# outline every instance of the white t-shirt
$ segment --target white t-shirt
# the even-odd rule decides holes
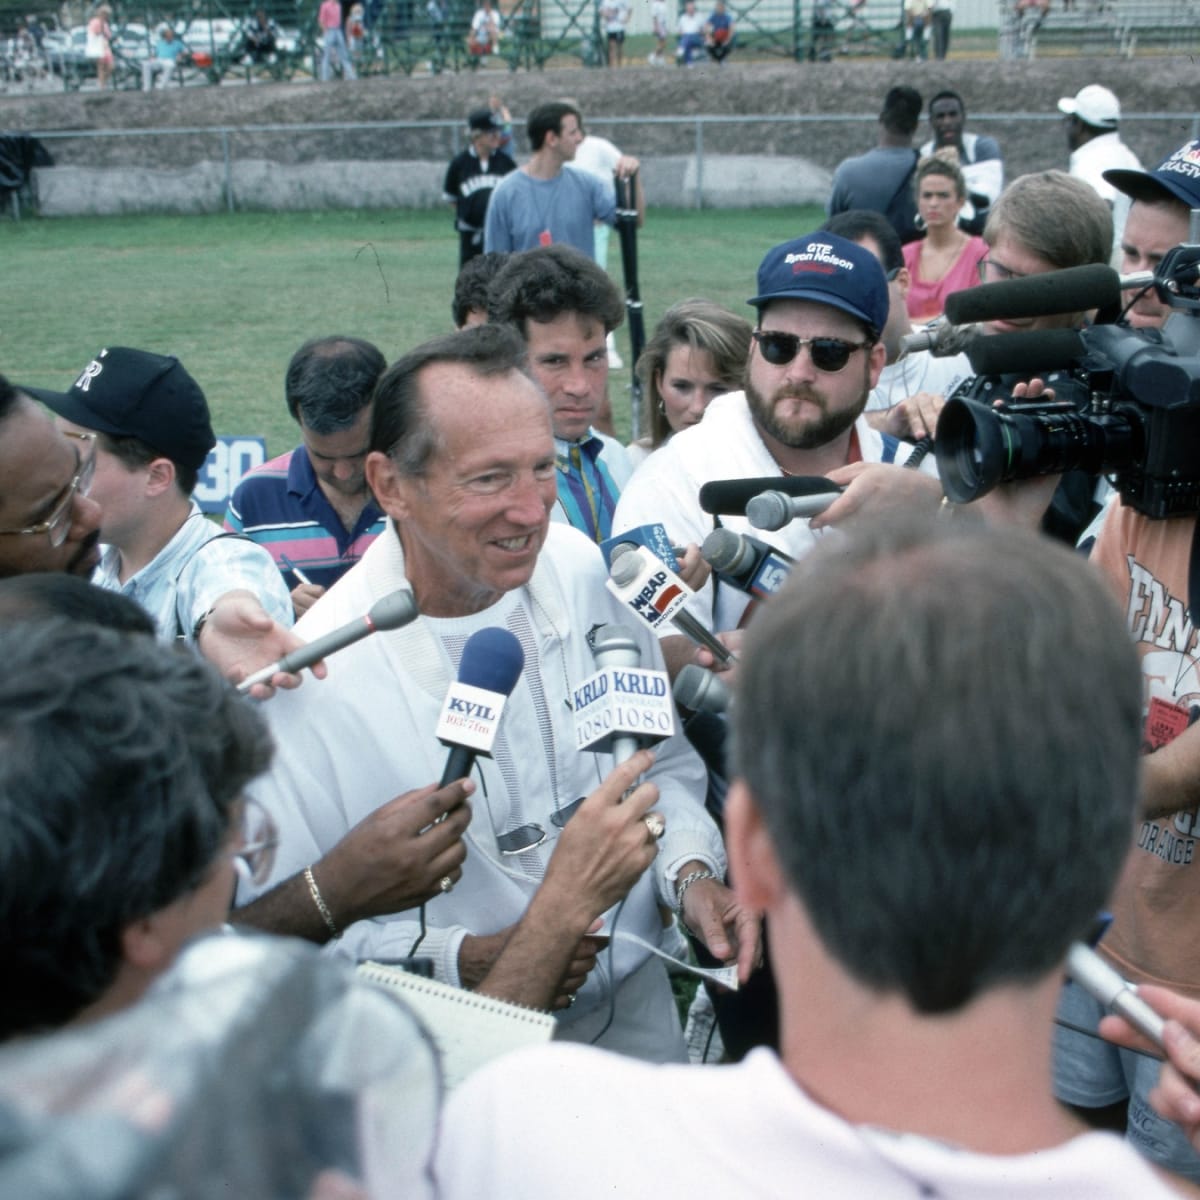
[[[879,382],[869,395],[865,411],[885,410],[920,392],[925,392],[947,396],[963,381],[974,374],[966,354],[937,358],[927,351],[918,351],[896,362],[885,365],[881,372]]]
[[[571,1200],[611,1200],[615,1197],[719,1197],[723,1200],[818,1197],[822,1200],[910,1200],[919,1195],[980,1200],[1164,1200],[1176,1196],[1130,1146],[1112,1133],[1087,1133],[1059,1146],[1026,1155],[982,1155],[923,1137],[852,1124],[824,1108],[797,1085],[771,1050],[757,1049],[737,1065],[652,1067],[581,1046],[549,1046],[501,1058],[480,1070],[451,1095],[444,1110],[432,1169],[439,1200],[464,1200],[570,1196]]]

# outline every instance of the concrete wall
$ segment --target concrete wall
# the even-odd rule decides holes
[[[230,163],[228,178],[234,209],[266,211],[375,208],[433,208],[442,206],[441,183],[446,164],[439,162],[326,162],[292,165],[249,159]],[[36,169],[34,177],[38,209],[42,216],[111,215],[133,213],[195,214],[220,211],[228,207],[225,167],[218,161],[180,168],[62,166]],[[706,155],[701,172],[694,156],[662,156],[644,164],[642,174],[648,204],[655,206],[693,205],[700,188],[705,207],[724,208],[744,207],[752,195],[756,206],[767,207],[824,202],[830,190],[831,172],[802,159],[770,156],[726,156]]]

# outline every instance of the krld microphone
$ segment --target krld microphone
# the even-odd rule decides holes
[[[665,671],[641,668],[641,649],[634,633],[624,625],[605,625],[595,628],[592,639],[593,653],[598,670],[574,690],[573,696],[577,749],[611,753],[617,765],[627,760],[640,748],[669,736],[675,731],[675,715],[668,678]]]
[[[608,588],[643,620],[656,630],[669,621],[692,640],[712,653],[717,663],[723,666],[734,660],[734,655],[683,607],[693,593],[673,571],[638,547],[613,558]]]
[[[759,599],[764,599],[773,595],[783,586],[795,561],[791,557],[775,549],[759,539],[720,527],[708,535],[701,549],[701,554],[723,581]]]
[[[1017,320],[1047,315],[1079,312],[1119,305],[1121,298],[1121,279],[1117,272],[1102,263],[1077,267],[977,286],[949,294],[946,299],[945,316],[954,325],[1009,319]]]
[[[677,704],[692,711],[718,714],[726,712],[732,700],[732,690],[713,672],[692,663],[681,668],[675,680],[673,695]]]
[[[745,516],[748,502],[765,491],[772,490],[781,491],[790,496],[799,496],[823,493],[838,489],[838,485],[824,477],[816,476],[777,476],[708,481],[699,491],[699,500],[702,510],[710,514],[729,516]]]
[[[844,489],[834,486],[830,492],[804,496],[794,497],[775,490],[764,492],[750,500],[746,507],[746,517],[753,527],[761,530],[773,531],[781,529],[794,520],[809,518],[826,510]]]
[[[237,685],[237,691],[244,693],[256,685],[267,682],[277,673],[297,673],[311,666],[320,660],[374,633],[399,628],[414,620],[419,614],[412,592],[402,588],[377,601],[365,615],[287,654],[275,663],[256,671]]]
[[[448,690],[436,730],[437,738],[450,749],[439,787],[469,774],[478,755],[490,756],[506,701],[516,685],[524,666],[524,653],[517,638],[506,629],[489,627],[477,631],[465,642],[456,680]]]

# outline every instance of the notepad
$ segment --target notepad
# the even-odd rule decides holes
[[[446,1088],[452,1089],[478,1067],[513,1050],[550,1041],[556,1025],[554,1017],[546,1012],[517,1005],[367,960],[357,966],[360,975],[395,992],[410,1006],[432,1034],[440,1054]]]

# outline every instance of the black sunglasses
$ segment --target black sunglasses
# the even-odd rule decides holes
[[[808,346],[814,367],[823,372],[836,373],[844,369],[853,353],[868,346],[868,342],[854,343],[832,337],[802,338],[786,332],[755,330],[753,336],[765,361],[772,365],[783,366],[793,361],[803,346]]]

